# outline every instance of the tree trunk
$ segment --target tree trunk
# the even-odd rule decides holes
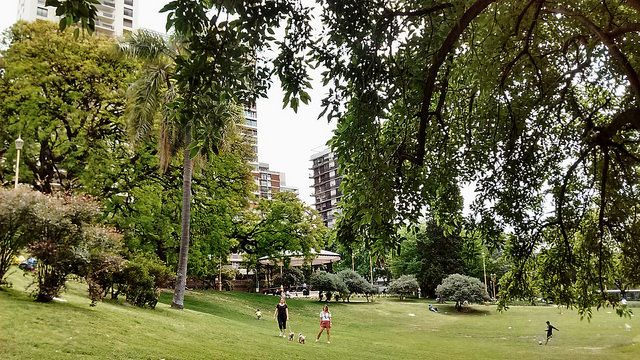
[[[184,296],[186,284],[190,229],[190,214],[191,192],[192,168],[192,163],[190,155],[191,130],[189,125],[186,126],[183,174],[183,190],[181,224],[181,239],[180,250],[177,274],[173,299],[171,306],[173,308],[180,309],[184,309]]]

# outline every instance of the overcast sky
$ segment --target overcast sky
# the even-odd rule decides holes
[[[311,105],[301,105],[297,114],[288,109],[282,109],[282,93],[277,82],[274,82],[267,99],[262,99],[257,102],[258,118],[258,153],[259,161],[269,163],[271,170],[285,172],[287,186],[299,188],[300,192],[300,198],[309,204],[313,204],[311,184],[309,177],[310,157],[314,150],[325,145],[331,136],[336,124],[329,124],[324,120],[316,120],[320,110],[320,100],[324,94],[321,89],[315,89],[310,92],[312,99]],[[170,0],[138,0],[138,27],[164,32],[166,15],[159,14],[160,8]],[[18,0],[0,0],[0,29],[4,30],[17,20],[17,10]],[[318,80],[312,83],[319,84]]]

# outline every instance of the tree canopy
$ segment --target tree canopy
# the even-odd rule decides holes
[[[25,141],[22,156],[21,170],[22,182],[30,184],[40,191],[50,194],[53,184],[57,184],[65,191],[71,191],[83,186],[79,179],[85,173],[95,174],[106,159],[102,157],[90,159],[91,155],[118,147],[125,138],[122,117],[125,106],[124,94],[138,67],[136,63],[117,53],[114,39],[100,37],[74,40],[70,32],[57,32],[55,25],[47,21],[37,21],[32,23],[18,22],[6,34],[5,41],[9,45],[0,58],[0,117],[4,119],[0,125],[0,157],[6,155],[13,159],[13,140],[20,135]],[[5,169],[11,163],[2,163],[0,172],[3,182],[9,180],[3,174],[12,172]]]
[[[376,239],[375,244],[382,252],[394,249],[398,241],[394,228],[405,221],[415,222],[426,213],[438,223],[453,224],[461,215],[461,188],[464,183],[474,184],[477,196],[473,209],[477,226],[490,246],[505,247],[514,266],[503,280],[503,300],[526,295],[532,284],[527,273],[540,250],[544,252],[548,265],[535,277],[552,279],[559,303],[582,308],[611,302],[604,288],[614,285],[614,263],[636,269],[639,260],[635,238],[637,231],[638,144],[640,89],[638,78],[640,4],[636,1],[554,1],[536,0],[513,2],[478,0],[451,3],[440,1],[396,2],[324,2],[323,22],[329,35],[323,39],[321,61],[327,69],[324,80],[331,85],[330,95],[325,101],[328,116],[339,120],[335,137],[331,141],[344,174],[343,218],[339,226],[349,228],[349,232]],[[504,229],[514,233],[507,244],[498,242]],[[594,290],[600,295],[586,299],[575,294]],[[638,276],[627,271],[627,281],[639,284]]]
[[[451,274],[444,279],[441,284],[437,287],[436,292],[441,298],[456,301],[456,310],[461,311],[464,302],[474,303],[472,302],[479,303],[490,298],[479,279],[459,274]]]
[[[322,28],[318,41],[309,41],[309,12],[296,1],[256,1],[240,2],[188,0],[170,2],[167,27],[190,36],[194,56],[179,63],[186,84],[198,89],[201,84],[233,84],[223,90],[225,94],[248,89],[236,80],[245,75],[257,81],[256,94],[264,90],[266,69],[258,59],[248,67],[244,57],[276,44],[281,50],[273,65],[285,87],[285,102],[297,107],[298,99],[305,102],[308,83],[304,66],[310,55],[303,47],[312,48],[315,60],[326,69],[322,77],[329,90],[323,101],[328,119],[339,119],[332,145],[343,173],[343,214],[337,236],[343,242],[359,241],[382,255],[398,247],[397,226],[405,222],[415,223],[426,213],[440,225],[457,221],[462,213],[461,185],[474,184],[477,195],[474,210],[477,226],[491,246],[504,248],[513,268],[503,279],[503,300],[529,295],[532,289],[529,272],[536,260],[548,259],[537,277],[552,279],[558,302],[583,309],[615,302],[604,292],[609,283],[640,283],[638,245],[639,220],[637,210],[640,114],[640,0],[547,0],[501,1],[497,0],[351,1],[320,0]],[[61,13],[91,26],[92,12],[59,6]],[[267,30],[287,19],[286,39],[276,43]],[[219,52],[220,43],[233,43],[238,51]],[[514,234],[505,242],[499,242],[505,229]],[[76,0],[85,5],[92,0]]]

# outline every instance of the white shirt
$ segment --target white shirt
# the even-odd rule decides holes
[[[320,314],[321,321],[329,321],[331,320],[331,316],[330,312],[328,312],[322,311]]]

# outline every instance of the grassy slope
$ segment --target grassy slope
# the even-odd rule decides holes
[[[170,295],[166,293],[156,310],[141,309],[107,301],[90,309],[83,284],[73,284],[65,295],[66,303],[39,304],[32,301],[23,290],[28,279],[14,273],[11,278],[15,287],[0,292],[0,359],[62,359],[67,358],[158,359],[314,359],[319,357],[334,359],[412,359],[425,358],[452,359],[554,359],[558,358],[585,359],[640,359],[640,324],[637,317],[622,319],[606,310],[595,314],[591,322],[583,321],[573,312],[551,307],[514,307],[505,313],[497,313],[494,307],[477,306],[472,313],[456,314],[450,306],[441,306],[442,314],[428,313],[425,302],[400,302],[392,300],[378,300],[374,303],[331,304],[334,321],[334,334],[331,344],[326,344],[326,334],[318,344],[313,342],[320,304],[309,300],[289,300],[293,330],[304,333],[309,341],[305,346],[276,337],[277,326],[272,318],[276,297],[237,293],[191,293],[186,300],[187,311],[176,311],[169,308]],[[538,346],[537,341],[544,338],[545,323],[548,318],[560,330],[548,346]],[[256,307],[261,308],[267,320],[256,321],[253,315]],[[631,325],[631,331],[625,331],[625,324]]]

